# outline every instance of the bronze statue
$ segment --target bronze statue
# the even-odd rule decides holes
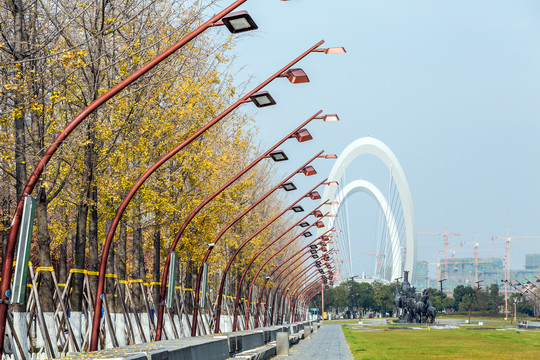
[[[408,280],[408,271],[404,271],[403,281],[400,286],[396,284],[396,293],[394,298],[395,310],[394,314],[398,317],[400,322],[417,323],[434,323],[436,314],[436,309],[434,308],[429,300],[429,296],[426,288],[421,294],[417,293],[415,288],[411,286]]]

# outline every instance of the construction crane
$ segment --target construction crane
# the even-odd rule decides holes
[[[540,238],[540,236],[510,236],[510,229],[507,229],[507,237],[500,237],[492,236],[492,243],[501,243],[501,241],[496,241],[497,239],[504,240],[506,245],[505,268],[505,277],[504,281],[505,287],[505,320],[508,316],[508,295],[507,297],[508,289],[508,284],[510,280],[510,244],[512,239],[534,239]]]
[[[450,236],[454,236],[458,237],[462,236],[460,234],[450,233],[448,233],[448,230],[446,226],[445,228],[445,232],[443,233],[429,232],[419,232],[419,234],[441,235],[445,236],[444,237],[444,253],[445,251],[444,262],[445,267],[444,271],[446,275],[446,278],[449,279],[448,261]],[[438,272],[440,271],[438,268]]]
[[[474,246],[474,254],[475,274],[475,282],[479,282],[479,260],[478,262],[479,256],[479,244],[482,242],[478,242],[479,235],[476,235],[475,242],[461,242],[460,244],[461,248],[464,244],[470,244]],[[492,251],[501,251],[498,249],[491,249],[487,250],[483,250],[483,252]]]

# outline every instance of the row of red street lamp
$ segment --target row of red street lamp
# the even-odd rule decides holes
[[[233,34],[257,29],[257,25],[246,11],[233,11],[247,0],[237,0],[165,51],[139,69],[94,101],[67,125],[45,152],[42,158],[36,165],[27,183],[17,206],[10,230],[2,270],[2,281],[0,285],[0,349],[3,345],[9,295],[9,291],[16,240],[21,223],[25,194],[31,194],[45,167],[56,151],[78,125],[101,106],[132,83],[210,27],[223,25]],[[309,78],[302,69],[291,67],[312,52],[328,54],[344,53],[345,49],[341,47],[329,48],[318,48],[325,42],[321,40],[245,95],[181,143],[155,163],[139,178],[123,201],[116,214],[108,231],[101,259],[95,305],[90,350],[97,350],[106,265],[109,251],[117,227],[124,212],[134,195],[152,173],[178,152],[243,103],[252,102],[258,107],[264,107],[276,104],[276,102],[268,92],[261,90],[275,78],[286,77],[292,84],[309,82]],[[293,137],[300,142],[311,140],[311,134],[302,127],[314,119],[321,119],[325,121],[338,121],[338,116],[332,114],[321,116],[321,110],[230,180],[197,207],[193,213],[188,216],[174,240],[167,257],[162,275],[156,341],[161,338],[163,311],[168,272],[171,256],[186,227],[196,214],[210,201],[264,158],[270,157],[275,161],[287,160],[286,154],[276,148],[287,139]],[[312,175],[314,171],[313,167],[307,166],[300,170],[307,175]],[[283,183],[279,185],[286,190],[293,190],[294,183]],[[196,296],[197,298],[199,294],[201,276],[198,276]],[[300,211],[302,206],[294,205],[289,208],[294,211]],[[195,306],[193,323],[195,329],[197,305]],[[206,261],[211,252],[212,246],[207,251]],[[325,155],[324,158],[335,158],[335,155]],[[219,330],[219,320],[216,325]]]

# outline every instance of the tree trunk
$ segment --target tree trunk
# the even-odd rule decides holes
[[[47,224],[47,201],[45,187],[39,187],[36,208],[37,240],[39,252],[39,267],[51,267],[52,265],[50,250],[50,244],[51,240],[49,234]],[[53,283],[51,273],[48,271],[42,271],[40,277],[41,286],[39,288],[39,295],[43,312],[54,312],[53,291]]]
[[[14,120],[15,138],[15,158],[16,196],[17,200],[22,196],[25,184],[27,180],[26,165],[26,146],[25,123],[24,124],[25,115],[24,111],[16,112],[20,116],[15,116]],[[24,59],[23,52],[28,43],[27,41],[28,37],[25,25],[25,13],[24,15],[25,6],[22,0],[12,0],[8,2],[8,6],[11,5],[11,10],[14,20],[14,37],[12,57],[16,63]],[[20,108],[25,102],[23,96],[20,92],[18,97],[17,94],[13,99],[13,107],[16,109]],[[18,64],[17,71],[22,73],[22,64]],[[14,76],[14,82],[21,82],[18,76]]]
[[[190,288],[195,290],[193,281],[196,276],[195,274],[194,276],[195,263],[190,259],[187,263],[186,267],[185,278],[185,288]],[[188,297],[186,293],[185,299],[186,297],[186,303],[184,304],[186,311],[187,315],[188,314],[192,313],[193,309],[193,305],[189,295]]]
[[[68,269],[67,248],[67,239],[61,243],[60,246],[59,264],[58,273],[58,281],[61,283],[66,283],[68,275]]]
[[[127,280],[126,266],[127,260],[126,241],[127,243],[127,226],[125,221],[121,219],[120,224],[120,229],[116,244],[117,254],[114,264],[115,268],[115,272],[118,276],[118,280]],[[115,310],[118,314],[122,312],[122,308],[121,304],[117,301],[117,306]],[[123,286],[120,287],[123,289]]]
[[[90,196],[90,214],[88,228],[88,240],[89,270],[94,271],[99,271],[99,260],[100,260],[98,252],[98,213],[97,206],[98,196],[97,187],[94,179]],[[97,290],[98,276],[90,276],[89,279],[92,292],[95,296]]]
[[[153,262],[153,271],[152,273],[154,282],[160,282],[161,278],[160,264],[161,260],[161,235],[160,226],[159,211],[156,211],[155,220],[155,224],[153,240],[154,259]],[[154,286],[153,300],[155,307],[156,312],[159,305],[160,284]]]
[[[142,240],[142,232],[141,223],[140,208],[137,208],[133,221],[133,257],[132,261],[133,267],[133,279],[137,280],[142,279],[144,282],[145,276],[144,261],[143,257]],[[135,311],[140,312],[143,308],[143,303],[142,294],[140,286],[133,285],[133,295],[135,307]]]
[[[88,205],[82,198],[78,206],[78,214],[74,250],[74,255],[73,268],[79,270],[85,269],[85,259],[86,237],[86,231],[88,211]],[[82,273],[74,272],[72,276],[71,310],[77,312],[82,312],[82,299],[84,275]]]

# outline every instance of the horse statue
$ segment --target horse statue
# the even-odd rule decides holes
[[[436,307],[430,306],[427,308],[426,315],[426,322],[433,323],[435,322],[436,312],[437,312],[435,308]]]
[[[408,280],[408,272],[404,270],[404,279],[401,285],[396,284],[396,292],[394,298],[395,312],[401,322],[434,323],[435,320],[436,310],[429,299],[427,288],[420,293],[416,293],[416,289],[412,287]]]
[[[399,285],[396,284],[396,291],[394,299],[395,313],[396,316],[400,318],[403,313],[404,303],[404,297],[401,295]]]

